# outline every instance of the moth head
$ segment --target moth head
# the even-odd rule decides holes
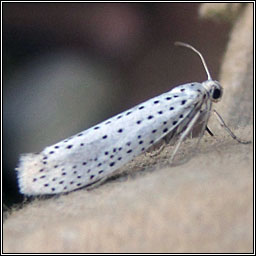
[[[221,98],[223,93],[223,89],[219,82],[217,81],[212,80],[208,80],[204,82],[203,81],[203,85],[205,89],[209,92],[210,99],[214,102],[216,102],[220,101]]]
[[[216,102],[217,102],[221,99],[223,91],[222,87],[218,81],[213,81],[205,61],[201,53],[196,49],[192,46],[188,44],[180,42],[176,42],[175,45],[186,47],[192,50],[196,53],[197,53],[201,60],[207,74],[208,80],[202,83],[203,86],[209,94],[211,101]]]

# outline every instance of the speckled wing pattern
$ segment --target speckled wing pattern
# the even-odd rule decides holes
[[[151,146],[160,140],[169,133],[175,130],[181,132],[193,117],[209,99],[208,93],[201,83],[194,82],[181,85],[169,91],[151,99],[86,130],[46,148],[42,152],[35,154],[25,154],[21,156],[20,163],[17,169],[20,189],[21,193],[29,195],[46,194],[53,194],[71,191],[76,189],[93,183],[112,173],[136,156],[145,151]]]

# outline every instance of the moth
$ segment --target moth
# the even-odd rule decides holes
[[[232,137],[240,143],[248,143],[237,138],[225,124],[223,120],[217,112],[212,110],[212,104],[217,102],[222,98],[223,90],[219,82],[212,79],[204,59],[200,52],[190,45],[176,41],[176,45],[187,47],[196,53],[200,58],[206,71],[208,79],[201,83],[197,82],[193,82],[180,85],[167,92],[146,101],[105,121],[75,135],[46,148],[39,153],[33,153],[21,155],[17,169],[19,187],[22,194],[33,195],[54,194],[67,192],[102,181],[109,176],[120,167],[158,142],[169,134],[173,138],[178,138],[177,144],[172,154],[170,161],[172,161],[180,145],[185,138],[192,130],[199,118],[203,123],[199,139],[202,137],[205,130],[212,134],[207,125],[211,112],[215,113],[222,126],[227,130]]]

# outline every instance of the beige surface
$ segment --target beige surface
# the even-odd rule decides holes
[[[200,152],[184,164],[173,167],[159,168],[153,162],[164,163],[171,153],[171,146],[167,146],[160,154],[153,157],[148,153],[139,157],[127,166],[123,168],[122,175],[105,183],[101,186],[90,191],[83,189],[63,196],[37,200],[27,205],[22,209],[12,213],[4,224],[4,252],[130,252],[252,252],[253,218],[252,191],[253,173],[252,144],[246,145],[238,144],[229,137],[223,136],[212,138],[206,135],[200,146]],[[195,140],[189,140],[183,146],[179,154],[178,159],[184,152],[186,159],[191,153]],[[252,131],[249,127],[237,132],[243,137],[251,137]]]
[[[229,3],[226,15],[230,16],[230,10],[237,10],[235,13],[236,20],[229,36],[229,41],[222,63],[220,75],[219,79],[223,87],[224,91],[222,100],[216,105],[216,109],[220,111],[228,124],[234,127],[247,125],[248,123],[252,124],[253,120],[253,55],[254,57],[253,48],[253,4],[240,4],[242,8],[238,8],[238,4],[233,4]],[[201,8],[206,7],[223,6],[223,4],[203,4]],[[217,19],[218,15],[216,12],[221,10],[217,8],[215,13]],[[240,15],[236,14],[240,10]]]

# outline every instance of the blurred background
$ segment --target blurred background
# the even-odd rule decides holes
[[[40,152],[44,148],[96,124],[147,99],[167,91],[179,84],[195,81],[199,82],[204,81],[207,77],[199,58],[189,49],[174,46],[174,41],[181,41],[192,44],[204,55],[213,78],[218,80],[218,73],[229,35],[230,25],[224,22],[216,22],[200,19],[198,13],[200,4],[196,3],[3,3],[3,32],[2,36],[3,54],[3,162],[2,170],[3,182],[3,197],[5,208],[24,200],[18,191],[15,167],[17,166],[20,153]]]

